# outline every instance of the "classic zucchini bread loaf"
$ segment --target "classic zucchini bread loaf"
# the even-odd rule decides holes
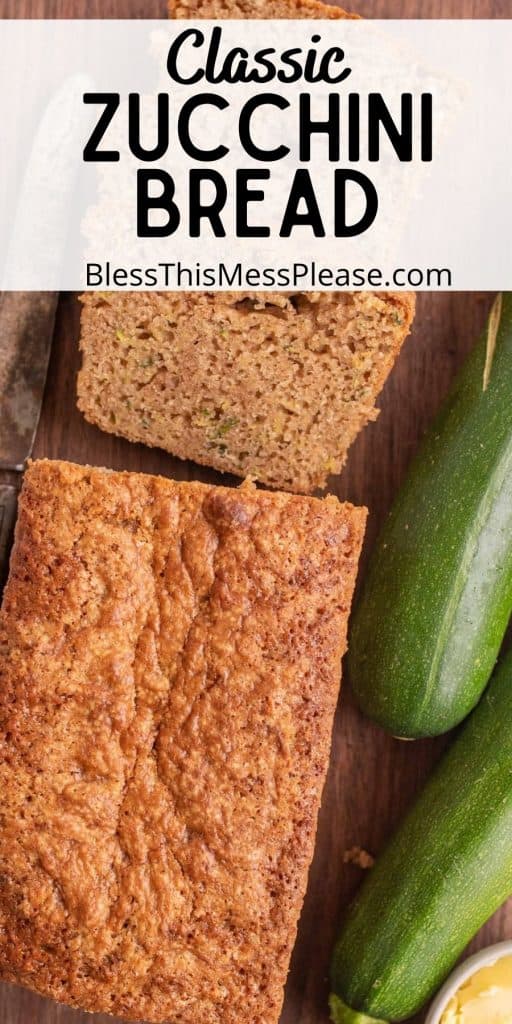
[[[79,407],[89,421],[110,432],[166,449],[176,455],[243,476],[251,475],[268,485],[306,493],[325,485],[328,475],[340,471],[350,444],[365,423],[377,415],[374,404],[412,322],[415,297],[405,293],[228,293],[89,293],[83,296],[81,346],[83,362],[78,381]]]
[[[276,1024],[314,841],[317,813],[326,769],[348,616],[366,511],[336,502],[259,491],[251,486],[229,489],[44,461],[32,464],[25,477],[9,578],[0,615],[0,976],[74,1006],[146,1021],[179,1024]]]

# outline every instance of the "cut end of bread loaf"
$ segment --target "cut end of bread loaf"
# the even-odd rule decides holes
[[[78,380],[79,407],[88,420],[103,430],[167,450],[177,456],[241,476],[251,476],[272,487],[306,493],[325,486],[329,475],[340,471],[351,443],[365,423],[376,417],[375,402],[411,325],[415,297],[404,293],[167,293],[88,293],[83,296],[81,347],[84,362]]]
[[[169,0],[168,9],[170,18],[187,19],[329,19],[357,18],[357,15],[349,14],[340,7],[315,0]]]
[[[82,342],[83,367],[79,377],[79,407],[89,421],[110,432],[165,449],[178,456],[239,475],[251,475],[270,486],[306,493],[325,486],[329,475],[341,470],[349,445],[362,426],[376,415],[373,405],[411,323],[415,303],[411,296],[349,297],[298,294],[294,296],[242,293],[238,295],[155,296],[150,300],[84,295]],[[339,6],[314,0],[168,0],[169,16],[178,19],[357,19]],[[356,310],[358,302],[363,308],[361,321]],[[115,366],[118,355],[121,359],[119,374]]]

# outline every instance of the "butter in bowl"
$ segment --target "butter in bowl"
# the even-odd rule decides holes
[[[512,941],[505,941],[481,950],[458,966],[450,976],[431,1006],[425,1024],[512,1024]]]

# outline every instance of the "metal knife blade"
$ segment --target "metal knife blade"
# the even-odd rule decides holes
[[[0,292],[0,470],[19,472],[19,480],[16,484],[0,483],[0,590],[5,582],[16,514],[18,490],[25,462],[31,455],[41,410],[54,328],[58,294],[50,292]]]
[[[17,507],[17,498],[18,492],[16,487],[11,485],[0,485],[0,591],[6,581],[10,550],[11,550]]]
[[[64,81],[45,107],[35,134],[19,193],[9,245],[2,251],[5,255],[2,282],[4,290],[0,292],[0,470],[18,472],[19,480],[6,479],[0,486],[0,588],[7,564],[16,512],[17,494],[25,462],[31,455],[42,405],[59,293],[38,291],[18,292],[7,290],[10,273],[15,281],[23,279],[30,288],[30,253],[48,241],[47,205],[57,204],[61,214],[57,230],[54,225],[46,258],[50,278],[54,280],[65,257],[69,218],[77,175],[76,155],[80,138],[80,120],[76,118],[76,106],[91,83],[87,75],[73,75]]]
[[[0,292],[0,469],[22,471],[26,460],[31,454],[41,409],[53,334],[58,295],[51,292]]]

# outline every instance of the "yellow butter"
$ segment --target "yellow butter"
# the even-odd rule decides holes
[[[479,970],[462,985],[450,1001],[440,1020],[440,1024],[512,1024],[512,956],[506,956]]]

